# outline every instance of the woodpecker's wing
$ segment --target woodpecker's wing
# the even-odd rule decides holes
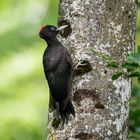
[[[72,72],[71,59],[69,58],[70,56],[67,51],[66,48],[60,46],[49,50],[48,51],[49,53],[46,52],[44,56],[43,62],[44,66],[44,70],[46,77],[47,78],[51,93],[55,100],[59,102],[59,101],[63,101],[69,94],[71,74]]]
[[[66,49],[63,49],[63,56],[60,63],[59,64],[56,69],[57,70],[53,72],[51,76],[51,79],[53,79],[51,82],[50,87],[52,94],[57,101],[62,101],[67,98],[69,98],[70,87],[71,83],[70,80],[71,82],[72,69],[72,65],[71,61],[68,61],[71,59],[68,59],[68,53]]]
[[[66,49],[65,53],[65,57],[63,58],[65,58],[66,66],[65,68],[67,69],[66,73],[68,74],[63,77],[65,77],[66,76],[67,78],[68,79],[64,78],[63,79],[65,83],[66,81],[65,85],[67,88],[67,93],[65,99],[64,98],[63,102],[60,103],[60,108],[63,112],[64,111],[68,103],[69,102],[70,102],[71,88],[72,81],[73,71],[73,63],[70,55]]]
[[[63,55],[63,47],[62,49],[61,44],[58,48],[58,46],[48,47],[45,51],[43,57],[43,64],[45,73],[50,71],[51,72],[56,70],[62,59]]]
[[[52,46],[48,47],[45,51],[43,56],[43,60],[44,72],[50,88],[51,91],[54,86],[54,85],[53,82],[54,84],[56,73],[55,75],[58,66],[62,60],[63,55],[63,51],[61,46],[53,46],[51,47]]]

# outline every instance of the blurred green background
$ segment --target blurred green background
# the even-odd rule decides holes
[[[44,140],[46,128],[48,99],[48,90],[47,83],[44,76],[42,65],[42,56],[46,45],[44,41],[39,38],[38,33],[41,26],[47,23],[50,24],[56,24],[57,18],[57,12],[58,2],[55,0],[0,0],[0,140]]]
[[[48,90],[47,83],[44,76],[42,65],[42,55],[44,51],[46,43],[40,39],[38,35],[39,30],[42,25],[48,24],[52,24],[56,25],[57,21],[58,5],[58,0],[0,0],[0,140],[44,140],[46,128],[47,115],[48,97]],[[133,96],[131,102],[130,123],[129,140],[140,140],[140,85],[133,80],[133,90],[132,94]],[[137,21],[137,28],[136,47],[140,42],[140,9],[139,9]]]
[[[139,84],[135,78],[132,81],[132,95],[130,107],[131,107],[130,110],[130,121],[129,126],[130,124],[129,135],[129,140],[140,140],[140,82]],[[140,0],[138,0],[138,9],[137,16],[136,31],[136,43],[135,41],[136,46],[136,50],[137,50],[137,46],[140,45]]]

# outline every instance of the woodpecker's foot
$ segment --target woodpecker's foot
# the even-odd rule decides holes
[[[86,59],[82,60],[80,60],[76,65],[74,68],[74,75],[82,75],[92,70],[92,68],[90,62]]]
[[[75,65],[74,69],[76,69],[81,66],[85,66],[87,64],[83,63],[86,59],[85,60],[81,60]]]

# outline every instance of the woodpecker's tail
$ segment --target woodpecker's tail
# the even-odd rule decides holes
[[[70,114],[72,114],[75,118],[75,112],[72,102],[69,100],[65,108],[64,107],[63,103],[59,103],[59,109],[61,118],[64,123],[67,123],[69,119]],[[63,108],[64,108],[64,109],[63,110]]]

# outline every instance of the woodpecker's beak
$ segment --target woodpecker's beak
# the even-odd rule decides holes
[[[67,25],[62,25],[64,26],[57,27],[56,31],[60,31],[66,28],[67,27],[69,26]]]

